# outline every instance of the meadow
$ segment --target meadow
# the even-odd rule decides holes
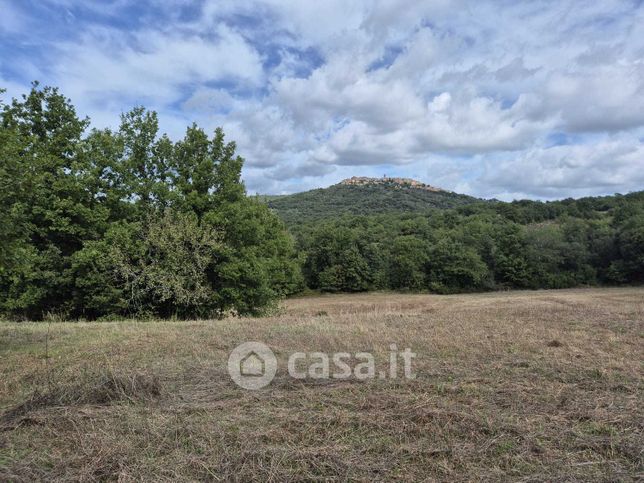
[[[644,350],[644,288],[616,288],[445,295],[373,293],[292,298],[284,302],[279,312],[271,317],[189,321],[161,321],[0,323],[0,480],[163,481],[221,481],[382,480],[639,481],[643,480],[644,400],[642,391]],[[417,355],[412,364],[416,379],[333,380],[293,379],[285,371],[287,356],[295,351],[346,352],[370,351],[380,364],[389,356],[390,344],[411,348]],[[269,344],[279,360],[278,374],[268,387],[253,392],[233,384],[225,368],[229,352],[246,340]]]

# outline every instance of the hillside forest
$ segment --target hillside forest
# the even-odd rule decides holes
[[[119,129],[91,129],[89,120],[79,118],[72,103],[56,89],[35,85],[23,98],[0,103],[0,314],[16,320],[75,319],[220,317],[227,314],[260,315],[274,309],[279,298],[309,290],[329,292],[355,292],[371,290],[424,291],[443,293],[508,289],[558,288],[597,285],[638,284],[644,282],[644,192],[552,202],[522,201],[511,202],[487,201],[445,192],[421,200],[417,191],[398,190],[392,199],[386,187],[335,187],[280,198],[248,196],[241,180],[243,161],[219,128],[210,136],[195,124],[187,128],[184,137],[176,142],[159,133],[157,114],[138,107],[122,115]]]

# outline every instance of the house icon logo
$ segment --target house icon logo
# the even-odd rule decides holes
[[[228,371],[231,377],[236,384],[243,388],[252,390],[261,389],[270,383],[276,374],[277,368],[277,361],[274,354],[270,348],[261,342],[246,342],[236,347],[231,353],[228,360]]]
[[[243,376],[263,376],[265,372],[265,363],[263,359],[256,352],[252,351],[243,358],[240,362],[240,374]]]

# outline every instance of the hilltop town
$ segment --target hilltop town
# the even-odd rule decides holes
[[[425,184],[416,180],[410,178],[392,177],[387,177],[385,176],[381,178],[355,176],[343,180],[338,184],[343,185],[398,185],[402,187],[408,187],[426,190],[428,191],[439,192],[446,191],[440,188]]]

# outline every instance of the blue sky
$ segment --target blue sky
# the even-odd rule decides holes
[[[0,0],[0,85],[13,97],[25,92],[32,80],[59,87],[97,127],[117,126],[120,113],[140,104],[159,112],[162,129],[176,140],[193,121],[210,131],[221,125],[246,161],[243,176],[250,193],[286,193],[329,185],[349,176],[408,176],[451,190],[483,197],[548,199],[644,190],[644,7],[641,1],[510,1],[322,0],[318,1],[170,0]]]

